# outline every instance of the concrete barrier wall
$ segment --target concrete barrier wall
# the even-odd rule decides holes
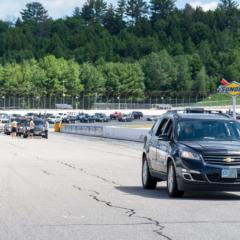
[[[142,142],[144,141],[144,137],[146,136],[149,131],[149,129],[133,128],[119,127],[112,126],[108,127],[105,127],[103,131],[103,135],[105,138],[109,138],[116,139],[133,141]]]
[[[93,136],[106,138],[124,140],[140,142],[144,142],[144,137],[146,136],[149,130],[149,129],[128,128],[124,127],[108,126],[101,126],[77,125],[73,125],[69,124],[71,125],[63,125],[61,131],[63,133],[76,134],[80,135]]]
[[[77,134],[81,135],[94,136],[99,137],[103,137],[103,127],[101,126],[96,126],[78,125],[63,125],[61,129],[61,132],[66,133]]]

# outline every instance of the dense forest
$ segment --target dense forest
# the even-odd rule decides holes
[[[130,96],[141,98],[146,92],[163,91],[171,91],[175,95],[184,92],[214,92],[221,77],[231,80],[240,81],[240,11],[237,3],[233,0],[221,0],[217,8],[211,11],[205,11],[200,7],[194,8],[187,4],[184,9],[177,9],[174,0],[152,0],[148,2],[141,0],[119,0],[116,6],[110,5],[103,0],[87,0],[83,6],[75,8],[72,15],[61,19],[52,19],[43,5],[37,2],[28,3],[21,12],[21,16],[15,23],[0,21],[0,94],[7,96],[19,95],[50,96],[63,94],[71,96],[78,96],[83,91],[90,94],[96,93],[104,95],[114,93],[119,95],[128,92]]]

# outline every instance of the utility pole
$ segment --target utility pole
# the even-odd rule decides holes
[[[2,97],[4,104],[3,103],[4,106],[4,110],[6,107],[5,100],[5,96],[2,96]]]
[[[65,86],[64,85],[65,81],[63,79],[62,84],[62,102],[63,106],[65,103],[64,99],[65,95],[64,90]]]

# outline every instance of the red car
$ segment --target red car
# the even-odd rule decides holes
[[[122,117],[124,115],[120,112],[115,112],[112,114],[110,114],[110,119],[112,120],[116,120]]]

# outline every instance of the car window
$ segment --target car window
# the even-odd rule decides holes
[[[160,122],[161,124],[162,119],[161,118],[157,120],[153,125],[150,131],[153,135],[156,135],[156,133],[158,129]]]
[[[163,134],[167,134],[167,135],[170,139],[172,137],[173,129],[173,121],[170,119],[169,119],[165,126],[163,133]]]
[[[179,141],[202,141],[206,140],[211,141],[240,141],[240,126],[239,122],[234,121],[230,120],[231,121],[221,120],[191,120],[185,121],[187,120],[178,122],[177,131],[177,137]]]
[[[158,130],[157,130],[155,135],[158,136],[162,135],[165,127],[168,121],[168,120],[169,119],[166,118],[162,119],[162,120],[158,128]]]
[[[43,125],[43,121],[39,120],[35,120],[34,122],[36,126],[42,126]]]

